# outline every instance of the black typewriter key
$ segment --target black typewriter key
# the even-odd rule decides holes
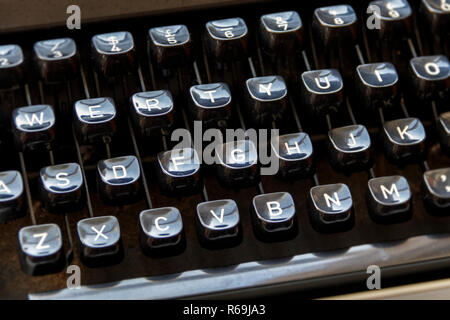
[[[375,63],[359,65],[357,68],[357,77],[356,79],[359,99],[367,109],[374,111],[377,111],[378,108],[389,108],[396,105],[399,97],[398,76],[396,69],[391,63],[385,62],[380,63]]]
[[[425,203],[431,214],[437,214],[450,215],[450,168],[442,168],[440,169],[430,170],[425,172],[423,175],[423,194]]]
[[[317,70],[304,72],[301,76],[302,80],[302,98],[304,103],[309,109],[311,111],[317,115],[321,115],[326,114],[332,111],[336,113],[342,103],[344,97],[343,90],[343,81],[339,71],[332,69],[325,69],[323,70]]]
[[[31,150],[46,149],[52,144],[55,137],[55,114],[52,107],[49,105],[33,105],[14,109],[12,115],[14,138],[16,148],[21,151]]]
[[[218,61],[228,61],[241,60],[248,56],[248,31],[245,22],[240,18],[230,18],[221,20],[211,21],[206,24],[205,42],[207,53]]]
[[[450,89],[450,65],[447,57],[440,55],[433,56],[424,56],[411,59],[410,64],[410,75],[415,95],[420,100],[426,100],[439,98],[444,99],[450,98],[448,93]]]
[[[424,38],[421,39],[424,41],[431,40],[431,45],[434,51],[437,52],[448,53],[450,48],[448,43],[450,22],[450,0],[421,0],[420,12],[421,14],[421,23],[425,26],[426,30]]]
[[[226,83],[221,82],[219,83],[205,84],[195,85],[190,88],[190,95],[189,106],[191,114],[194,120],[202,121],[203,125],[207,128],[214,127],[226,127],[231,115],[232,110],[231,109],[232,101],[230,89]]]
[[[226,188],[235,188],[252,186],[258,184],[260,180],[260,170],[258,162],[258,157],[256,148],[254,144],[251,140],[239,140],[237,141],[229,142],[216,146],[215,150],[217,163],[216,166],[216,171],[219,182]]]
[[[39,75],[46,82],[53,82],[66,81],[75,78],[78,73],[78,61],[76,44],[72,38],[62,38],[56,39],[39,41],[34,44],[34,57],[37,70]]]
[[[438,127],[440,142],[441,150],[446,153],[450,155],[450,112],[445,112],[440,115],[437,123]]]
[[[103,202],[114,205],[131,203],[137,201],[141,197],[140,168],[137,158],[133,156],[123,156],[99,161],[97,165],[98,173],[98,189]]]
[[[0,222],[6,222],[13,219],[21,217],[25,214],[24,205],[24,197],[23,190],[24,192],[22,177],[19,171],[11,170],[7,171],[0,172]]]
[[[79,164],[73,163],[66,163],[68,164],[63,164],[45,167],[40,170],[40,196],[44,206],[47,211],[55,213],[59,212],[64,213],[68,211],[73,211],[78,209],[82,206],[83,194],[82,188],[83,184],[83,178]]]
[[[369,168],[372,164],[371,149],[371,140],[367,129],[362,125],[351,125],[349,126],[334,128],[328,132],[328,148],[330,157],[330,161],[333,167],[338,170],[350,172],[351,171],[356,171]]]
[[[412,34],[413,25],[412,24],[412,10],[407,0],[377,0],[369,3],[368,12],[373,15],[374,21],[370,21],[375,25],[370,30],[376,32],[377,36],[380,41],[405,38]],[[377,23],[379,23],[379,28],[377,28]]]
[[[141,212],[139,217],[140,221],[140,240],[143,251],[150,256],[165,256],[174,255],[181,252],[185,246],[185,241],[183,233],[183,224],[181,215],[178,209],[173,207],[165,207],[146,210]]]
[[[411,205],[411,193],[409,185],[406,179],[401,176],[388,176],[386,177],[379,177],[368,180],[367,201],[370,216],[375,222],[383,224],[396,223],[405,221],[410,219],[412,214]]]
[[[113,216],[99,216],[80,220],[77,224],[77,230],[79,241],[80,254],[82,262],[89,267],[97,267],[115,264],[119,262],[123,259],[123,249],[121,241],[121,236],[119,222],[117,218]]]
[[[23,66],[24,62],[24,58],[22,50],[20,46],[16,45],[0,45],[0,88],[10,88],[22,83],[24,76],[24,70]]]
[[[425,130],[420,120],[416,118],[405,118],[386,122],[384,125],[384,145],[386,157],[393,163],[412,162],[416,162],[422,160],[425,154],[425,141],[426,135]]]
[[[93,37],[91,41],[92,58],[98,72],[106,77],[121,76],[133,72],[137,66],[135,55],[135,47],[133,37],[130,32],[114,32],[112,33],[100,34]]]
[[[172,96],[170,92],[166,90],[158,90],[156,91],[138,92],[133,95],[131,99],[131,118],[137,131],[141,137],[147,137],[162,129],[170,129],[174,122],[174,106]]]
[[[255,233],[261,240],[269,242],[286,240],[290,239],[297,234],[298,230],[295,214],[296,213],[294,201],[291,195],[286,192],[276,192],[278,193],[273,193],[257,195],[253,198],[252,215]]]
[[[309,215],[312,226],[317,231],[323,233],[328,233],[345,231],[351,229],[354,224],[354,217],[352,196],[348,187],[344,184],[338,183],[339,184],[319,185],[310,189],[308,206],[309,204]]]
[[[203,185],[202,180],[200,163],[198,155],[195,149],[191,148],[180,148],[162,152],[158,154],[158,163],[157,174],[161,191],[166,194],[170,195],[191,194],[199,192]]]
[[[277,175],[283,179],[296,179],[309,177],[314,173],[315,169],[313,161],[313,147],[309,135],[303,132],[299,132],[296,133],[272,137],[271,142],[272,151],[273,151],[277,157],[279,162],[279,169]]]
[[[148,49],[149,54],[156,65],[166,67],[174,67],[184,65],[192,60],[192,45],[189,31],[185,25],[171,25],[173,26],[168,26],[152,28],[149,30]]]
[[[83,144],[96,143],[103,142],[104,137],[112,137],[116,130],[116,108],[113,99],[108,97],[104,97],[102,98],[96,98],[80,100],[75,103],[74,107],[75,117],[74,122],[78,140]]]
[[[197,216],[196,214],[197,227],[200,243],[204,246],[212,249],[217,248],[231,247],[236,245],[241,241],[240,222],[239,210],[235,201],[230,199],[226,199],[222,200],[203,202],[197,205]]]
[[[287,87],[284,79],[280,76],[265,76],[263,77],[251,78],[246,81],[246,104],[245,104],[248,116],[251,121],[258,125],[270,124],[273,121],[278,121],[282,119],[286,111],[287,105]]]
[[[19,232],[18,237],[20,249],[20,261],[22,269],[26,274],[33,275],[40,275],[58,272],[62,270],[65,267],[66,263],[63,246],[63,241],[61,231],[58,225],[54,224],[44,224],[40,225],[34,225],[22,228]]]

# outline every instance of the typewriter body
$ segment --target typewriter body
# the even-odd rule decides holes
[[[444,277],[450,264],[450,4],[449,0],[309,1],[130,1],[79,1],[78,8],[67,1],[46,1],[39,5],[34,1],[3,1],[0,17],[0,151],[0,299],[146,299],[251,297],[298,292],[310,298],[365,289],[367,277],[379,267],[382,279],[403,279],[404,283]],[[212,139],[196,143],[195,131],[199,125],[225,134],[227,129],[256,129],[269,134],[255,142],[245,136],[213,146],[213,163],[205,163],[205,150]],[[192,142],[181,146],[171,138],[177,129],[192,133]],[[280,168],[268,174],[272,162],[263,162],[262,144]],[[75,27],[80,12],[80,28]]]

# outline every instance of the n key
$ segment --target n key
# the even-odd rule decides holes
[[[21,84],[24,78],[24,58],[22,50],[20,46],[16,45],[0,45],[0,88],[11,88],[17,85]]]

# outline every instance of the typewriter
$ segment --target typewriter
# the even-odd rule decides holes
[[[0,16],[0,168],[0,299],[127,299],[238,298],[299,293],[309,298],[367,290],[368,277],[379,272],[382,287],[390,281],[405,284],[448,277],[450,261],[450,23],[450,0],[298,1],[107,1],[48,1],[47,5],[29,1],[5,1]],[[243,134],[226,140],[227,132]]]

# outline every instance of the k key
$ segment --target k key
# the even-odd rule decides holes
[[[0,45],[0,88],[11,88],[17,85],[21,84],[24,78],[24,56],[21,47],[17,45]]]

